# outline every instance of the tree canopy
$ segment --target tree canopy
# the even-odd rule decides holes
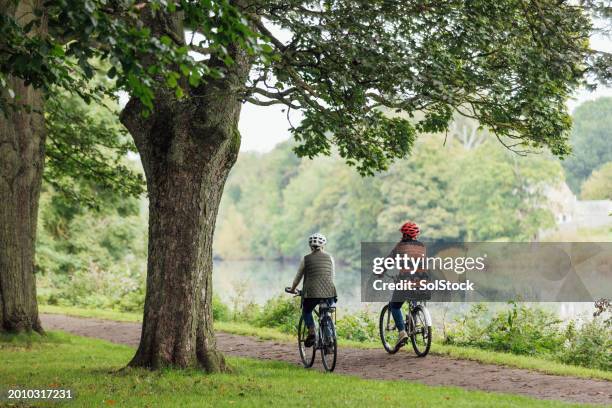
[[[564,156],[569,152],[567,138],[570,122],[564,102],[576,86],[594,79],[609,80],[609,55],[591,50],[587,42],[592,28],[590,17],[607,18],[606,8],[597,2],[541,1],[424,1],[345,0],[323,1],[150,1],[64,0],[43,5],[25,26],[7,14],[1,17],[2,56],[0,60],[0,81],[5,88],[7,74],[43,89],[63,88],[88,98],[103,89],[82,86],[101,71],[114,80],[112,89],[124,89],[140,99],[149,111],[153,108],[154,88],[161,84],[175,91],[178,97],[198,98],[201,79],[222,77],[226,66],[234,62],[230,47],[237,45],[249,51],[252,69],[248,83],[240,84],[242,99],[261,105],[282,104],[289,110],[304,110],[304,120],[291,129],[298,142],[296,153],[307,157],[330,153],[332,145],[364,175],[387,168],[394,159],[408,155],[417,133],[446,130],[455,112],[477,119],[507,146],[520,152],[548,146],[555,155]],[[401,111],[411,117],[418,112],[424,113],[416,123],[383,113],[383,108]],[[5,0],[7,8],[17,6],[17,0]],[[190,29],[193,35],[182,36],[183,29]],[[107,68],[101,68],[100,61],[109,61]]]
[[[117,105],[112,100],[104,99],[105,105],[88,106],[78,97],[63,93],[58,93],[48,99],[46,106],[46,122],[47,134],[45,154],[46,158],[43,178],[48,185],[79,206],[86,206],[99,209],[110,201],[116,201],[127,196],[138,196],[144,192],[145,188],[143,176],[125,163],[128,152],[136,153],[136,148],[124,127],[118,121]]]
[[[153,0],[145,3],[131,0],[66,0],[32,3],[33,13],[20,13],[20,0],[3,0],[0,5],[4,11],[0,16],[0,86],[7,91],[0,100],[0,111],[18,106],[19,96],[6,84],[9,76],[22,79],[26,86],[31,85],[48,93],[62,89],[79,95],[87,101],[118,89],[122,89],[139,98],[148,109],[153,109],[153,89],[161,77],[165,85],[181,96],[186,84],[196,85],[204,78],[221,76],[222,72],[218,68],[197,62],[189,53],[182,37],[176,38],[172,29],[153,32],[141,15],[146,12],[149,16],[161,15],[167,26],[173,28],[177,23],[182,27],[195,29],[205,37],[208,47],[231,63],[231,58],[227,55],[225,44],[237,42],[251,51],[257,46],[252,33],[237,9],[226,0],[174,1]],[[101,72],[113,80],[92,88],[90,83]]]
[[[385,169],[394,158],[403,157],[410,151],[416,132],[445,131],[455,112],[477,119],[481,125],[490,129],[508,146],[522,151],[548,146],[555,155],[564,156],[569,152],[567,137],[571,123],[564,102],[585,75],[587,60],[592,56],[587,44],[591,25],[583,9],[567,2],[487,1],[420,1],[407,3],[402,1],[290,1],[279,4],[272,2],[247,7],[244,13],[255,13],[262,18],[253,22],[258,31],[270,39],[277,56],[270,64],[258,64],[247,89],[248,100],[265,105],[279,102],[291,109],[304,109],[304,120],[292,130],[300,144],[295,148],[299,155],[311,157],[319,153],[329,154],[333,143],[337,145],[341,156],[364,173]],[[424,116],[414,124],[406,119],[382,114],[381,107],[403,111],[410,117],[421,111]],[[275,37],[269,28],[269,22],[291,33],[291,38],[285,41]]]

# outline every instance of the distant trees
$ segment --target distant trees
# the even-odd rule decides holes
[[[562,162],[565,170],[568,184],[574,193],[579,193],[582,183],[590,176],[593,171],[608,162],[612,161],[612,98],[606,97],[591,101],[585,102],[577,107],[573,113],[573,123],[570,141],[572,148],[572,153]]]
[[[612,162],[609,162],[598,169],[594,170],[589,178],[582,184],[581,198],[587,200],[601,200],[605,199],[612,200]]]
[[[292,158],[291,143],[286,142],[267,154],[243,153],[229,179],[227,190],[234,193],[226,194],[222,200],[215,252],[226,258],[300,256],[304,249],[304,237],[319,229],[328,235],[331,249],[344,261],[358,261],[360,242],[371,240],[396,240],[398,224],[411,218],[420,224],[425,239],[462,240],[528,240],[540,229],[551,225],[553,218],[547,208],[543,187],[563,182],[561,165],[546,155],[519,157],[493,142],[487,141],[468,149],[462,141],[451,139],[443,147],[444,135],[429,135],[421,138],[415,145],[415,155],[392,165],[388,171],[369,178],[360,178],[337,157],[287,162],[281,157]],[[266,178],[279,180],[284,176],[287,182],[280,184],[260,182]],[[236,240],[226,239],[234,234]]]
[[[457,210],[455,220],[461,223],[462,238],[469,241],[508,240],[526,241],[534,238],[539,229],[554,226],[554,220],[551,212],[546,207],[546,197],[543,190],[545,186],[555,186],[563,181],[562,169],[559,164],[545,155],[520,158],[487,143],[461,162],[454,178],[454,200]]]
[[[144,193],[144,181],[139,165],[126,157],[129,152],[134,153],[136,147],[118,119],[116,101],[107,98],[102,105],[90,106],[83,102],[81,98],[58,92],[46,101],[46,128],[45,165],[43,176],[40,223],[37,245],[43,245],[43,251],[37,251],[37,271],[71,272],[82,265],[71,265],[71,262],[86,263],[80,255],[88,251],[94,263],[98,262],[98,245],[106,247],[111,255],[106,260],[107,267],[112,258],[118,259],[124,251],[132,246],[132,239],[144,240],[146,228],[141,228],[143,236],[125,235],[125,242],[119,243],[116,237],[110,238],[113,234],[120,236],[127,228],[119,219],[105,221],[116,226],[102,234],[108,237],[89,235],[87,228],[98,229],[93,227],[98,220],[106,216],[126,217],[137,216],[140,212],[138,197]]]

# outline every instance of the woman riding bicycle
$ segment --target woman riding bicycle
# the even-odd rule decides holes
[[[426,255],[426,248],[424,244],[416,239],[421,230],[415,223],[408,221],[399,229],[402,234],[402,238],[395,246],[388,257],[392,258],[398,254],[403,256],[404,254],[413,259],[422,258],[424,262]],[[402,307],[405,301],[415,296],[414,292],[408,291],[398,291],[394,292],[390,306],[391,311],[396,327],[399,332],[396,348],[402,347],[409,338],[402,312]],[[420,280],[425,274],[426,270],[422,267],[423,263],[420,263],[418,268],[414,271],[411,268],[399,270],[399,278],[409,280]]]
[[[311,347],[316,342],[316,332],[315,323],[312,314],[315,307],[322,302],[326,302],[330,305],[336,301],[337,293],[334,283],[335,271],[334,261],[331,255],[324,251],[324,247],[327,242],[326,237],[319,233],[315,233],[308,238],[308,243],[312,252],[302,259],[292,285],[289,291],[294,293],[302,278],[304,279],[303,288],[302,287],[303,294],[302,315],[308,329],[308,336],[303,344],[307,347]]]

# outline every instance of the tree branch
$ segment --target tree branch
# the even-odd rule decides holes
[[[289,107],[295,109],[301,109],[301,106],[292,104],[290,101],[283,99],[272,99],[265,101],[260,100],[256,98],[251,97],[247,97],[245,100],[250,103],[260,106],[269,106],[281,104]]]
[[[284,52],[287,47],[270,32],[261,21],[259,18],[251,18],[251,20],[254,25],[260,32],[262,34],[269,38],[271,41],[280,52]]]
[[[193,44],[189,44],[188,46],[191,50],[203,55],[209,55],[212,53],[212,49],[209,47],[203,47],[199,45]]]
[[[283,98],[297,91],[298,90],[294,87],[289,88],[283,91],[277,92],[272,92],[259,88],[254,87],[256,88],[251,89],[252,93],[255,93],[260,94],[269,98],[274,99]]]

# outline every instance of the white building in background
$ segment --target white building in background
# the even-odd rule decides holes
[[[578,200],[566,183],[561,183],[559,186],[547,188],[545,192],[548,198],[548,207],[552,212],[555,218],[556,227],[551,229],[540,232],[539,238],[544,238],[553,234],[560,234],[565,237],[569,238],[580,229],[596,229],[603,228],[607,226],[612,228],[612,200]],[[612,233],[610,238],[612,241]]]
[[[612,211],[612,200],[576,200],[575,221],[580,228],[597,228],[607,226],[612,226],[612,216],[609,215]]]
[[[571,223],[576,212],[577,203],[577,199],[565,182],[564,182],[555,187],[548,187],[544,190],[548,200],[548,207],[552,212],[555,218],[556,225],[561,225]]]

